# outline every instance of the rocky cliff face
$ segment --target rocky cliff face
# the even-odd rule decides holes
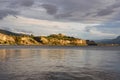
[[[15,39],[11,36],[10,36],[3,34],[0,33],[0,44],[14,44],[15,43]]]
[[[20,37],[19,43],[17,44],[24,45],[39,45],[39,43],[37,41],[30,37]]]
[[[39,43],[37,41],[30,37],[26,36],[27,37],[23,36],[11,36],[3,34],[0,33],[0,44],[3,45],[3,44],[6,45],[39,45]]]

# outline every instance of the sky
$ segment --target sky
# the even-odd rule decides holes
[[[47,35],[61,33],[65,34],[69,36],[72,36],[84,39],[96,40],[103,39],[109,39],[114,38],[120,35],[120,0],[0,0],[0,29],[2,29],[10,31],[19,33],[23,33],[37,35]]]

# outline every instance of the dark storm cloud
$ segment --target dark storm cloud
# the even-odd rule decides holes
[[[73,13],[79,13],[79,17],[87,12],[91,10],[91,8],[95,8],[101,4],[99,0],[50,0],[52,1],[48,0],[45,0],[42,2],[50,4],[53,4],[58,5],[56,6],[60,8],[58,14],[58,16],[62,16],[60,17],[67,16],[67,17],[71,14],[73,14],[73,16],[75,16],[77,15]],[[67,15],[68,13],[68,16]]]
[[[96,7],[97,6],[93,4],[96,3],[97,5],[96,1],[97,2],[96,0],[88,0],[90,1],[86,0],[77,0],[73,1],[71,0],[70,2],[68,1],[69,2],[68,4],[66,0],[66,4],[63,6],[65,6],[65,10],[63,11],[68,12],[74,15],[72,16],[75,17],[77,16],[77,18],[82,18],[83,15],[90,11],[91,11],[91,9]],[[65,14],[64,13],[64,15],[65,15]],[[69,14],[68,13],[68,15],[69,15]]]
[[[112,19],[111,21],[120,21],[120,14],[119,16],[120,12],[120,1],[116,0],[116,3],[111,6],[111,8],[117,10],[115,12],[117,13]]]
[[[21,5],[26,6],[31,6],[35,3],[34,2],[33,0],[19,0],[21,1]]]
[[[63,13],[55,15],[55,18],[60,18],[58,19],[63,18],[68,18],[72,17],[72,14],[69,12],[65,12],[67,13]]]
[[[51,15],[58,13],[57,12],[57,7],[55,5],[49,4],[42,4],[41,6],[46,9],[47,13]]]
[[[120,1],[119,0],[115,0],[117,1],[110,7],[115,8],[119,8],[120,6]]]
[[[17,14],[18,16],[19,14],[22,10],[19,9],[22,7],[29,7],[33,5],[34,4],[34,0],[0,0],[0,19],[2,19],[10,15],[14,16],[15,18]]]
[[[118,2],[112,3],[112,1],[114,2],[114,0],[108,1],[110,0],[103,1],[101,0],[44,0],[43,3],[52,4],[58,5],[56,6],[58,7],[57,14],[52,15],[56,18],[54,19],[60,19],[74,21],[83,21],[92,20],[94,22],[95,20],[95,22],[97,21],[107,20],[106,16],[114,16],[111,14],[115,13],[114,7],[115,8],[119,7],[118,6],[119,5],[116,3]],[[117,5],[116,7],[115,5],[117,4]],[[102,20],[101,19],[102,16]],[[96,17],[98,18],[95,18]]]
[[[14,0],[12,1],[11,1],[9,6],[12,7],[19,7],[17,6],[24,7],[29,7],[33,5],[34,4],[34,0]]]
[[[105,8],[107,9],[100,10],[99,13],[98,11],[96,16],[107,16],[113,13],[114,11],[114,10],[110,8]]]
[[[114,17],[114,15],[113,14],[117,12],[120,12],[120,11],[117,10],[115,10],[120,8],[120,1],[116,0],[104,0],[106,1],[98,0],[0,0],[0,2],[3,2],[1,3],[0,4],[0,9],[7,6],[8,9],[9,7],[11,11],[12,8],[13,12],[15,10],[19,10],[19,13],[23,13],[18,15],[26,17],[41,19],[54,20],[62,20],[60,21],[64,20],[77,22],[75,21],[86,21],[87,23],[87,20],[91,20],[92,22],[101,21],[103,20],[103,21],[109,19],[105,16]],[[39,11],[44,8],[45,9],[47,14],[43,14],[46,13],[43,11]],[[41,13],[35,15],[35,10],[36,12],[37,13]],[[5,14],[3,15],[7,15],[9,14]],[[24,10],[28,9],[27,10],[27,11]],[[4,13],[4,12],[5,11],[1,12]],[[26,13],[29,12],[28,14]],[[1,18],[3,18],[2,16]],[[44,16],[41,16],[42,15]],[[102,20],[101,19],[102,17]]]
[[[2,19],[7,16],[10,15],[15,16],[19,13],[16,11],[5,9],[3,10],[0,10],[0,19]]]
[[[115,9],[120,8],[120,1],[116,1],[115,3],[109,6],[105,7],[105,9],[102,9],[97,12],[96,16],[106,16],[111,15],[111,14],[116,12]],[[118,12],[119,12],[119,11],[118,10]]]

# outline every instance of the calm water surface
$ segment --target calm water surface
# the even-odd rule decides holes
[[[52,47],[46,46],[42,47],[36,46],[0,46],[0,80],[120,80],[120,47],[58,47]]]

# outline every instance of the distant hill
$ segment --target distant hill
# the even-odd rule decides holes
[[[0,29],[0,33],[7,35],[11,35],[18,36],[26,35],[27,34],[22,34],[11,32],[6,30]]]
[[[97,41],[95,42],[100,43],[111,44],[120,44],[120,36],[119,36],[114,39],[106,39]]]
[[[120,36],[118,36],[118,37],[108,42],[112,43],[119,44],[120,44]]]

